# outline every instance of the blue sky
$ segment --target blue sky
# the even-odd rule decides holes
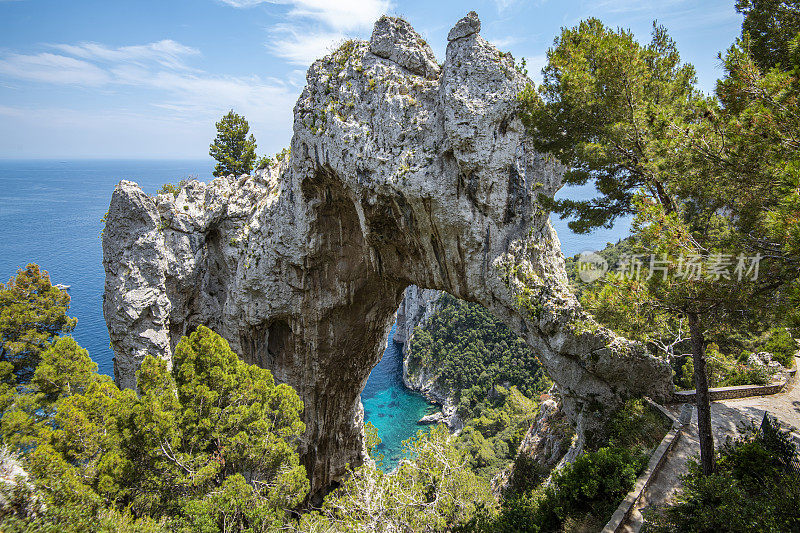
[[[562,26],[572,26],[585,17],[596,16],[607,24],[632,29],[640,40],[647,40],[654,18],[666,26],[677,43],[684,59],[696,65],[701,88],[710,92],[721,73],[716,53],[725,50],[740,32],[741,17],[733,9],[734,0],[576,0],[401,1],[397,0],[0,0],[0,158],[207,158],[215,121],[231,107],[248,117],[261,153],[275,153],[290,142],[293,105],[305,82],[305,71],[315,57],[323,56],[346,37],[368,38],[375,20],[383,13],[402,15],[427,39],[439,59],[443,59],[448,29],[469,10],[476,10],[482,21],[482,35],[517,58],[526,57],[532,75],[536,80],[547,50]]]

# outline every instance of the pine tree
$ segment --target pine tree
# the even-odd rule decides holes
[[[0,344],[0,361],[11,363],[16,372],[25,371],[31,372],[37,365],[41,353],[49,348],[58,334],[71,332],[78,320],[65,315],[69,307],[70,297],[66,292],[52,286],[47,272],[40,270],[38,265],[31,263],[26,268],[18,270],[17,275],[5,284],[0,284]]]
[[[217,135],[214,141],[210,146],[210,154],[217,162],[213,174],[216,177],[231,175],[249,174],[252,170],[256,159],[256,142],[253,135],[249,134],[249,125],[246,119],[232,110],[216,123]]]

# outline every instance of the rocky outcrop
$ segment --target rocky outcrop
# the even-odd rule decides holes
[[[422,425],[426,425],[442,423],[444,422],[444,414],[440,411],[438,411],[433,413],[425,415],[418,420],[418,424]]]
[[[398,309],[397,314],[395,333],[393,337],[394,342],[403,343],[403,349],[404,361],[407,356],[414,327],[424,325],[427,321],[436,311],[435,303],[441,294],[441,290],[423,289],[411,284],[405,291],[403,299]]]
[[[543,479],[564,460],[567,453],[573,449],[573,430],[558,402],[549,397],[540,403],[538,414],[519,445],[515,462],[496,476],[492,481],[492,487],[495,493],[500,495],[511,489],[538,484]]]
[[[42,497],[38,492],[28,473],[24,468],[19,455],[11,451],[7,445],[3,444],[0,448],[0,517],[13,516],[20,516],[34,518],[42,515],[46,510]]]
[[[563,407],[581,435],[602,428],[602,416],[626,397],[647,394],[657,399],[671,395],[670,367],[634,344],[600,327],[583,311],[568,288],[559,241],[536,195],[553,195],[561,185],[562,168],[555,160],[532,150],[520,118],[516,96],[529,82],[512,61],[479,35],[477,16],[471,14],[452,31],[443,66],[437,65],[427,44],[404,20],[384,17],[377,23],[370,42],[350,41],[308,69],[306,85],[294,109],[294,132],[288,159],[252,176],[218,178],[207,184],[191,182],[175,195],[146,196],[133,182],[121,182],[113,193],[103,238],[106,283],[104,310],[115,354],[115,377],[122,386],[135,387],[135,371],[147,353],[169,360],[179,338],[203,323],[224,336],[245,361],[271,369],[278,380],[294,387],[304,402],[305,435],[300,450],[315,494],[346,474],[346,466],[363,462],[363,411],[358,394],[381,356],[403,292],[410,285],[440,290],[487,307],[529,343],[562,393]]]

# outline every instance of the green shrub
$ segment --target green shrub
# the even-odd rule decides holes
[[[668,430],[670,425],[665,418],[658,414],[641,399],[627,401],[611,418],[608,425],[609,445],[617,448],[636,449],[647,452],[655,448],[660,442]]]
[[[751,367],[745,364],[751,352],[743,350],[737,358],[726,355],[720,351],[717,344],[711,342],[706,349],[706,373],[709,387],[733,386],[742,385],[763,385],[768,383],[770,378],[766,369],[761,367]],[[680,374],[676,376],[676,385],[682,389],[694,389],[694,369],[693,360],[690,355],[682,366]]]
[[[157,191],[157,195],[164,194],[172,194],[174,198],[177,198],[182,188],[188,183],[189,179],[181,179],[177,184],[167,183],[162,185],[160,189]]]
[[[786,328],[775,328],[769,332],[767,339],[761,350],[772,354],[774,359],[781,363],[784,367],[788,368],[792,367],[795,354],[797,351],[797,344]]]
[[[500,514],[496,517],[480,513],[466,526],[458,531],[504,533],[546,532],[563,530],[568,523],[571,527],[590,524],[604,524],[634,484],[638,474],[647,464],[647,455],[620,448],[602,448],[594,452],[586,453],[553,474],[549,485],[527,493],[520,497],[512,497],[503,502]]]
[[[689,463],[689,473],[683,478],[683,489],[678,495],[674,506],[656,510],[646,516],[647,523],[643,531],[671,533],[684,532],[743,532],[760,531],[779,532],[800,531],[800,475],[789,468],[789,464],[795,453],[794,447],[786,433],[768,428],[762,435],[751,428],[745,436],[721,446],[716,473],[704,477],[695,459]]]
[[[755,368],[739,364],[735,367],[734,371],[722,381],[721,386],[757,385],[764,385],[770,382],[770,377],[766,369],[762,367]]]
[[[262,155],[257,161],[254,169],[259,170],[270,167],[273,162],[273,158],[266,155]]]

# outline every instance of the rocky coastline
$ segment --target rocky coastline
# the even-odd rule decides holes
[[[425,289],[412,285],[406,289],[403,301],[398,309],[397,324],[393,341],[403,344],[403,371],[402,376],[404,385],[410,390],[420,393],[431,403],[440,407],[439,411],[424,416],[417,422],[421,425],[444,423],[451,432],[459,432],[464,426],[463,421],[457,413],[457,408],[449,392],[440,387],[436,381],[437,376],[424,368],[412,374],[409,368],[410,360],[412,356],[411,343],[415,326],[424,326],[437,310],[437,301],[442,292],[437,290]]]

